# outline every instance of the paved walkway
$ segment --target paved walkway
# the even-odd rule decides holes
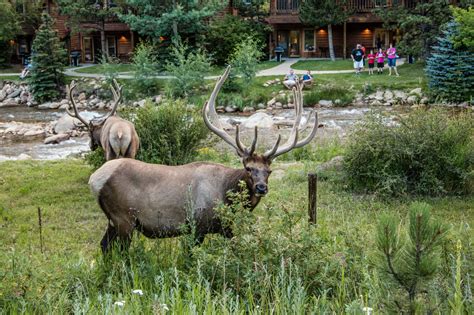
[[[299,61],[311,60],[313,59],[306,59],[287,59],[282,63],[277,66],[267,69],[259,71],[256,75],[259,76],[283,76],[290,72],[291,66]],[[92,78],[102,78],[106,76],[102,74],[90,73],[85,73],[77,72],[77,69],[81,68],[81,69],[93,66],[96,64],[86,64],[76,68],[68,68],[63,72],[67,76],[81,77]],[[311,72],[314,74],[333,74],[352,73],[355,71],[351,69],[352,70],[325,70],[321,71],[315,70]],[[124,79],[132,79],[134,75],[127,73],[119,73],[117,78]],[[160,75],[155,77],[158,79],[168,79],[173,78],[173,76],[165,75]],[[0,73],[0,76],[19,76],[19,73]],[[397,59],[397,67],[405,63],[405,58]],[[294,70],[296,74],[302,74],[306,73],[306,70]],[[208,76],[204,79],[213,79],[218,78],[218,76]],[[349,59],[347,63],[350,63]],[[387,68],[387,65],[384,66]]]

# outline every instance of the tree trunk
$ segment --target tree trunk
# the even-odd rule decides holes
[[[335,61],[335,56],[333,42],[333,37],[332,26],[330,23],[328,26],[328,39],[329,49],[330,57],[332,61]]]
[[[178,26],[176,20],[173,20],[172,28],[173,32],[173,42],[177,43],[179,38],[178,31]],[[173,9],[176,10],[177,10],[177,1],[175,0],[173,0]]]
[[[106,45],[105,27],[105,22],[103,19],[101,22],[100,37],[101,35],[101,42],[102,58],[106,57],[108,60],[109,54],[108,56],[108,51]]]

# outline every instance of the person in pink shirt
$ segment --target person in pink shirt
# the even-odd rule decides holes
[[[370,52],[367,56],[368,64],[368,69],[369,75],[373,75],[374,74],[373,69],[374,71],[375,61],[376,56],[373,51],[374,50],[370,50]]]
[[[384,65],[385,56],[386,56],[381,47],[376,54],[376,58],[378,74],[382,74],[383,73]]]
[[[389,70],[389,75],[390,77],[392,73],[392,69],[394,70],[396,75],[399,76],[398,71],[397,73],[396,62],[397,56],[396,49],[391,43],[390,46],[388,50],[387,49],[387,54]]]

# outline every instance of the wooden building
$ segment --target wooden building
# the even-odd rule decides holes
[[[284,50],[283,57],[329,57],[328,46],[328,34],[327,27],[320,27],[316,28],[305,26],[301,21],[298,13],[300,0],[270,0],[270,15],[267,20],[273,28],[273,32],[270,37],[270,51],[280,45]],[[348,57],[356,44],[361,44],[368,49],[387,48],[390,42],[396,44],[400,37],[400,33],[396,31],[388,31],[383,28],[381,19],[372,13],[379,6],[388,7],[392,5],[392,1],[362,0],[349,0],[348,4],[350,12],[354,12],[343,25],[333,25],[333,41],[336,57]],[[396,2],[409,7],[415,7],[417,0],[402,0]]]

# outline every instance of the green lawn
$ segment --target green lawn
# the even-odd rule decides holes
[[[387,303],[394,298],[402,298],[399,291],[387,291],[387,283],[375,267],[376,223],[381,214],[390,212],[404,219],[412,199],[382,200],[370,195],[354,195],[327,181],[318,182],[318,223],[316,227],[307,226],[307,172],[314,170],[316,164],[332,156],[318,151],[314,155],[323,158],[318,161],[303,160],[289,167],[281,161],[273,164],[274,174],[270,177],[269,192],[252,214],[236,212],[239,221],[235,236],[230,242],[217,235],[207,237],[203,245],[192,250],[192,255],[186,254],[186,237],[151,241],[136,233],[130,253],[130,262],[116,254],[104,262],[98,245],[108,222],[90,192],[87,182],[92,170],[80,160],[49,162],[22,161],[0,163],[0,306],[5,314],[19,313],[58,314],[62,313],[101,314],[164,314],[168,308],[170,314],[269,314],[347,313],[362,314],[361,306],[370,306],[379,314],[392,312]],[[436,275],[432,286],[422,293],[431,302],[423,308],[435,307],[435,313],[449,313],[454,290],[451,272],[455,267],[455,245],[458,240],[462,243],[462,275],[472,273],[474,210],[474,197],[446,197],[442,198],[414,198],[434,205],[433,215],[451,228],[443,249],[442,269]],[[45,253],[41,253],[38,220],[38,207],[42,208],[42,227]],[[143,290],[143,297],[132,293],[135,289]],[[237,157],[233,156],[231,164],[239,165]],[[126,301],[123,307],[113,304],[117,301]],[[277,172],[283,172],[283,176],[277,177]]]
[[[292,68],[296,70],[309,70],[313,71],[334,70],[350,70],[354,67],[350,58],[346,60],[338,60],[334,61],[326,60],[302,60],[292,65]]]

